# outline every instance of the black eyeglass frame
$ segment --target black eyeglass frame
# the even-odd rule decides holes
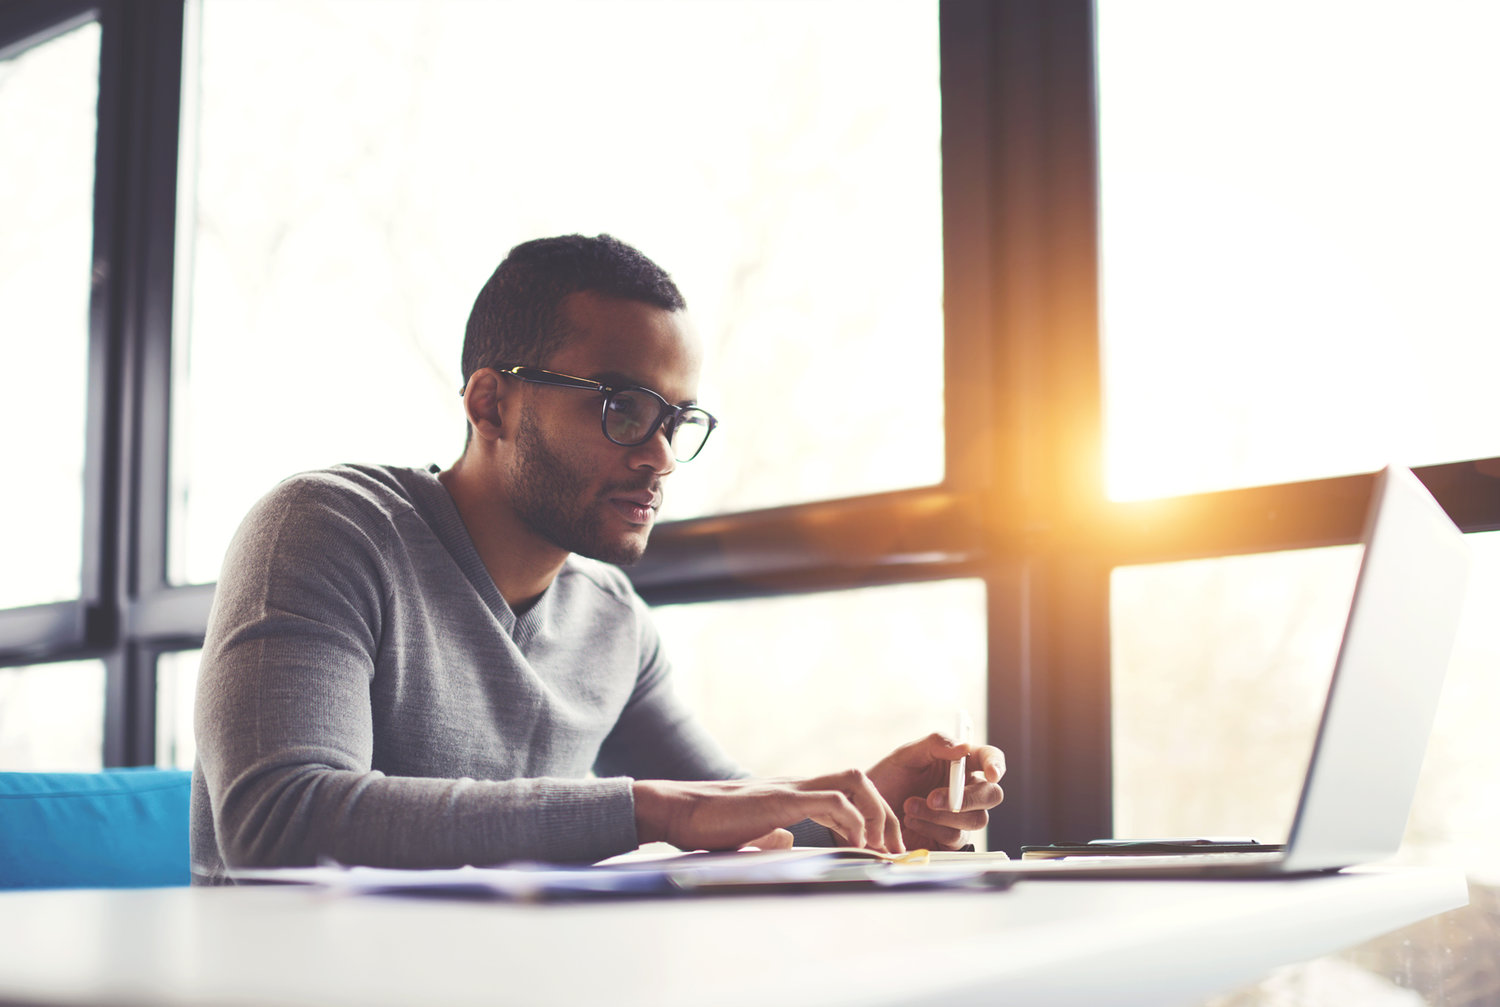
[[[690,462],[699,455],[719,422],[713,415],[696,405],[682,406],[673,405],[652,389],[640,386],[614,387],[594,380],[523,365],[496,365],[489,369],[531,383],[596,392],[605,396],[601,408],[601,431],[610,442],[623,447],[636,447],[647,443],[665,423],[667,442],[674,450],[674,459],[680,463]],[[658,414],[646,432],[636,441],[623,441],[610,434],[608,427],[610,401],[615,395],[623,392],[644,393],[659,402]],[[695,451],[686,457],[678,457],[675,449],[674,436],[686,413],[696,413],[707,419],[708,429]]]

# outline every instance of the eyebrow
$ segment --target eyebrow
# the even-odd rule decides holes
[[[656,393],[656,389],[652,388],[621,372],[607,371],[589,374],[589,378],[602,384],[616,388],[645,388]],[[673,404],[683,407],[697,405],[697,399],[686,399]]]

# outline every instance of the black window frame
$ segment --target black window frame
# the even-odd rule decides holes
[[[1109,578],[1116,566],[1357,542],[1373,476],[1353,475],[1131,503],[1108,502],[1103,492],[1098,284],[1098,166],[1093,4],[1087,0],[941,0],[940,13],[945,290],[945,480],[937,486],[665,523],[632,578],[652,603],[724,600],[962,577],[982,578],[987,588],[988,736],[1008,751],[1007,802],[991,823],[990,846],[1014,851],[1022,842],[1109,833],[1111,821]],[[90,315],[83,582],[77,600],[0,612],[0,667],[98,657],[106,666],[105,766],[148,765],[155,761],[156,658],[202,645],[214,586],[170,584],[166,567],[173,285],[184,12],[183,0],[0,0],[0,58],[97,18],[102,30],[95,195],[94,284]],[[1500,530],[1500,458],[1421,467],[1416,472],[1465,532]]]

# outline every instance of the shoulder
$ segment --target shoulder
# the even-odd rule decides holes
[[[368,612],[377,614],[382,598],[388,593],[393,559],[401,554],[403,516],[414,509],[409,478],[426,473],[381,466],[343,465],[295,474],[276,485],[250,509],[228,547],[221,567],[215,605],[225,609],[253,612],[270,606],[284,611],[303,611],[333,598],[360,599]]]
[[[397,513],[413,510],[412,481],[423,474],[419,471],[389,466],[347,464],[295,474],[282,481],[266,495],[265,500],[285,505],[310,504],[357,510],[376,510]]]
[[[588,596],[600,607],[626,609],[639,613],[644,611],[644,603],[639,597],[627,575],[616,566],[573,554],[568,559],[557,577],[570,594]]]
[[[369,465],[337,465],[329,468],[298,473],[280,482],[261,499],[251,511],[251,518],[308,520],[345,518],[363,524],[387,524],[415,510],[415,483],[420,478],[432,478],[419,470]]]
[[[295,474],[279,483],[255,504],[242,523],[239,537],[254,542],[273,538],[282,548],[299,541],[324,545],[355,540],[379,544],[388,542],[398,522],[416,510],[414,491],[418,478],[432,478],[420,470],[368,465],[342,465]]]

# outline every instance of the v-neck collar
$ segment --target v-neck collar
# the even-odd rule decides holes
[[[415,483],[413,487],[415,501],[440,541],[499,623],[516,644],[523,649],[546,627],[552,604],[554,580],[524,613],[517,615],[502,596],[484,564],[453,499],[446,488],[430,470],[414,469]]]

